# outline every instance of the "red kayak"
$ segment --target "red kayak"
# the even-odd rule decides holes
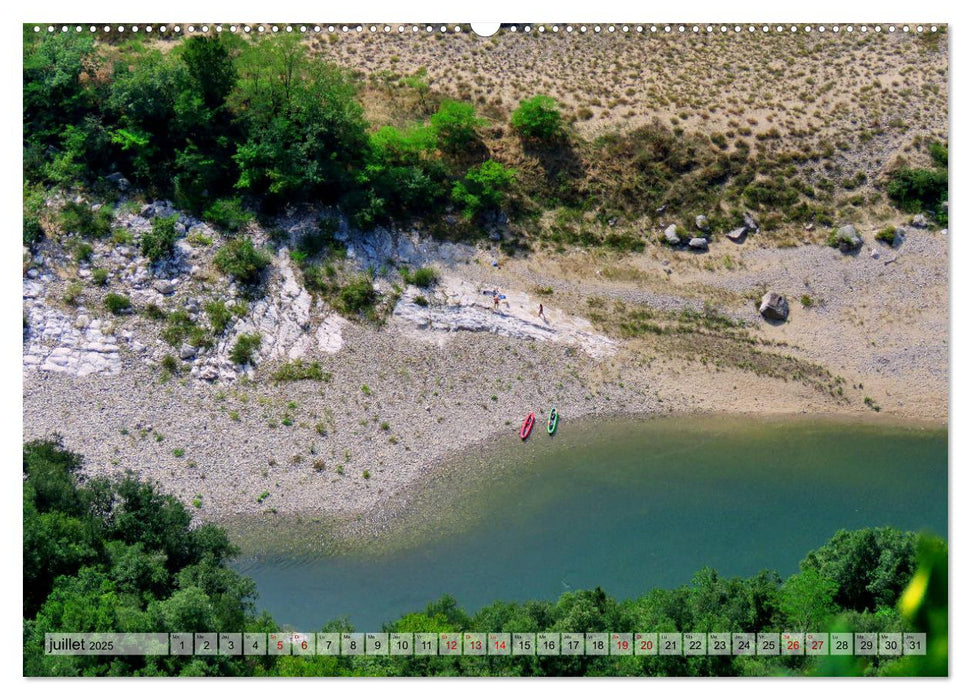
[[[523,422],[520,432],[520,436],[522,440],[527,439],[535,423],[535,413],[530,411]]]

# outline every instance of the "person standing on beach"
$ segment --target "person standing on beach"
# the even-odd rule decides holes
[[[494,311],[499,311],[499,307],[500,299],[499,294],[497,289],[493,296],[493,307]]]

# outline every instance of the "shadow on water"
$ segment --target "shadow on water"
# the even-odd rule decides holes
[[[347,615],[359,629],[374,629],[403,613],[419,609],[448,591],[468,610],[496,600],[553,599],[566,590],[598,586],[621,598],[639,595],[652,587],[684,585],[701,566],[712,566],[725,576],[749,576],[766,567],[792,574],[807,551],[822,544],[838,529],[885,525],[947,534],[947,436],[945,428],[877,424],[848,419],[731,417],[704,415],[641,420],[575,421],[561,423],[553,440],[544,429],[526,441],[475,448],[442,468],[408,499],[401,515],[379,534],[328,554],[326,524],[315,524],[321,548],[294,554],[277,551],[241,559],[236,567],[256,580],[262,605],[281,623],[313,630],[331,618]]]

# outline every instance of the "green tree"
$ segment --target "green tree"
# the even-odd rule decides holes
[[[839,530],[824,546],[809,553],[799,566],[802,571],[815,570],[820,576],[837,584],[835,601],[840,608],[861,611],[868,610],[873,611],[882,606],[893,606],[912,575],[916,565],[916,535],[888,527],[880,527],[853,531]]]
[[[260,39],[243,52],[238,62],[239,82],[230,101],[241,116],[246,135],[233,156],[240,173],[236,186],[241,191],[267,196],[276,203],[317,198],[334,202],[351,188],[354,170],[361,165],[367,141],[362,109],[355,99],[354,84],[347,73],[333,64],[310,59],[297,35]]]
[[[455,202],[462,207],[463,214],[469,219],[488,209],[499,207],[507,190],[515,179],[515,171],[493,160],[489,160],[469,170],[463,179],[455,183],[452,190],[452,197]]]
[[[437,137],[439,148],[446,151],[457,152],[466,147],[477,138],[476,129],[483,125],[486,121],[476,116],[474,105],[467,103],[450,100],[446,100],[441,103],[436,113],[431,116],[430,121]]]
[[[46,146],[58,146],[66,124],[78,124],[96,106],[99,95],[89,82],[81,79],[89,71],[96,71],[103,61],[96,52],[93,37],[87,34],[59,33],[41,38],[26,36],[23,46],[23,120],[25,137],[31,141]]]
[[[557,138],[562,132],[562,119],[556,103],[551,97],[544,95],[536,95],[532,97],[522,101],[512,115],[512,125],[524,138],[549,142]]]
[[[821,576],[819,572],[813,569],[807,569],[787,579],[781,590],[780,608],[787,617],[792,630],[818,631],[827,629],[832,617],[837,613],[838,609],[835,600],[838,588],[836,583]]]
[[[191,516],[179,501],[128,475],[117,481],[81,479],[82,458],[63,449],[58,442],[33,442],[23,445],[24,600],[23,647],[24,675],[246,675],[267,662],[224,658],[49,656],[42,652],[46,632],[170,632],[190,629],[231,630],[274,627],[273,622],[253,616],[254,584],[225,565],[237,553],[223,530],[211,525],[191,529]]]
[[[396,217],[408,219],[419,213],[429,214],[438,208],[446,191],[445,185],[446,173],[443,164],[435,156],[436,136],[433,129],[423,126],[401,129],[386,125],[370,136],[365,165],[356,178],[358,193],[351,202],[355,224],[365,228]]]

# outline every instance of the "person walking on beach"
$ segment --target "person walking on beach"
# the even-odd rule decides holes
[[[499,309],[500,299],[499,294],[497,289],[493,295],[493,310],[497,312]]]
[[[538,316],[541,318],[545,321],[547,320],[544,314],[544,308],[542,303],[540,303],[539,308]]]

